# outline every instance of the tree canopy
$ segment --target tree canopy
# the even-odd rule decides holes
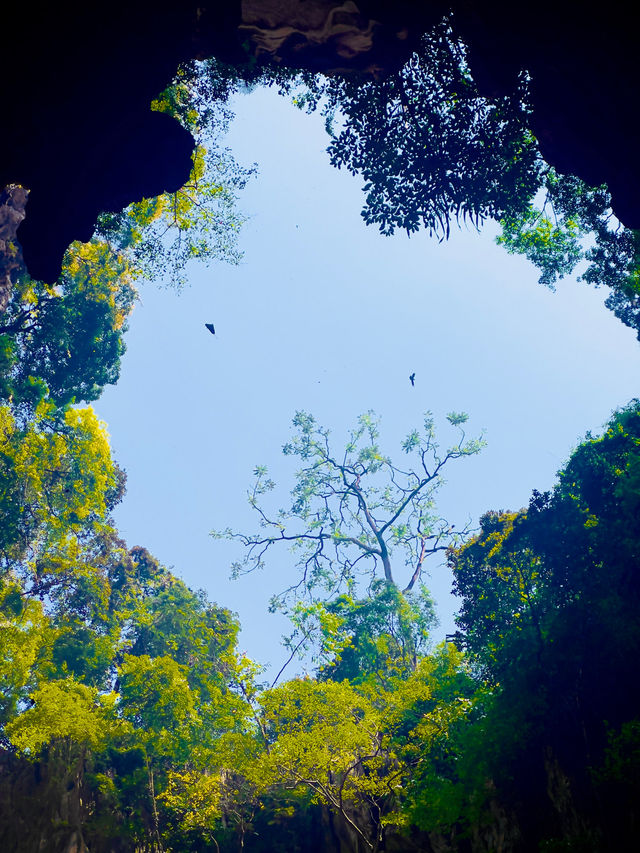
[[[591,188],[578,178],[558,174],[547,166],[543,171],[544,202],[540,208],[532,201],[520,215],[501,217],[502,234],[496,240],[510,252],[523,254],[541,270],[540,282],[552,288],[557,280],[571,273],[582,264],[581,279],[598,287],[605,286],[610,289],[604,303],[626,325],[635,330],[640,339],[640,234],[617,223],[611,210],[611,198],[606,186]]]
[[[179,70],[176,80],[154,101],[151,108],[176,116],[197,138],[189,182],[177,191],[137,202],[120,212],[101,214],[93,238],[86,244],[76,242],[66,251],[59,280],[53,285],[31,280],[25,272],[13,285],[5,313],[0,319],[0,401],[32,411],[43,398],[59,406],[97,400],[106,384],[113,384],[118,380],[128,318],[137,300],[139,280],[162,281],[180,287],[186,283],[185,271],[190,261],[239,263],[241,256],[236,242],[243,220],[237,209],[237,195],[255,170],[240,167],[219,141],[231,117],[223,102],[204,102],[201,89],[221,97],[225,90],[222,81],[214,88],[212,69],[206,77],[193,66]]]
[[[230,529],[212,534],[240,542],[246,553],[233,567],[234,575],[263,568],[268,552],[276,545],[287,546],[294,556],[298,576],[287,589],[272,598],[272,608],[287,610],[296,629],[288,644],[299,643],[301,648],[321,632],[320,654],[334,653],[341,643],[342,625],[359,610],[353,599],[364,590],[386,606],[394,603],[404,642],[411,638],[420,646],[418,624],[430,621],[423,615],[425,591],[420,586],[426,560],[465,536],[437,513],[434,498],[442,482],[442,472],[452,461],[478,453],[482,446],[482,438],[468,439],[464,431],[467,415],[452,412],[446,417],[455,430],[454,444],[444,450],[438,445],[432,415],[425,416],[422,430],[413,430],[402,443],[402,449],[410,461],[408,466],[397,466],[380,450],[378,420],[372,412],[362,415],[341,452],[331,447],[329,431],[318,425],[312,415],[299,411],[293,420],[294,438],[283,446],[283,454],[299,458],[304,465],[298,470],[289,508],[273,510],[265,506],[266,495],[276,487],[264,466],[257,466],[248,501],[259,518],[259,531],[254,534],[237,533]],[[412,602],[405,611],[403,602],[408,595]],[[375,618],[369,618],[369,629],[375,624]]]
[[[454,18],[446,18],[422,38],[421,43],[404,67],[381,80],[335,75],[325,79],[314,75],[270,71],[262,80],[279,84],[301,109],[322,111],[330,138],[328,152],[332,165],[363,177],[365,198],[362,216],[367,224],[376,224],[382,234],[389,235],[399,228],[411,234],[423,228],[441,240],[449,236],[452,222],[480,227],[488,218],[499,222],[503,231],[496,241],[510,252],[523,254],[541,271],[540,282],[549,286],[587,262],[579,277],[588,283],[609,288],[605,304],[622,322],[640,334],[638,292],[639,234],[615,221],[611,209],[611,198],[606,186],[590,187],[573,175],[560,175],[543,160],[530,126],[530,79],[524,70],[510,93],[492,98],[481,96],[468,67],[467,49],[457,33]]]
[[[332,164],[364,177],[365,204],[362,214],[367,224],[377,224],[382,234],[392,234],[397,227],[411,233],[422,227],[439,237],[448,237],[451,221],[468,220],[477,226],[489,217],[497,219],[521,212],[540,186],[540,165],[536,142],[527,125],[529,111],[526,75],[512,95],[492,100],[481,97],[468,69],[465,47],[457,37],[450,22],[446,21],[422,38],[419,47],[404,67],[380,81],[335,77],[313,83],[307,92],[297,97],[298,104],[312,109],[322,105],[331,139],[328,151]]]
[[[451,413],[446,418],[456,429],[455,443],[444,451],[436,441],[434,421],[429,413],[425,418],[422,430],[413,430],[402,443],[402,451],[413,461],[413,467],[398,467],[383,453],[379,445],[378,420],[372,411],[361,416],[343,451],[337,453],[331,448],[328,430],[318,425],[309,413],[298,412],[292,422],[297,434],[283,448],[283,454],[300,458],[304,466],[296,473],[296,483],[291,492],[292,506],[271,515],[262,505],[264,495],[276,488],[265,467],[259,466],[254,470],[255,480],[249,494],[249,502],[259,517],[261,532],[251,535],[229,531],[213,534],[237,540],[246,548],[246,556],[233,566],[235,574],[263,567],[266,552],[277,543],[294,544],[301,578],[289,591],[313,598],[316,587],[326,599],[342,589],[351,590],[359,577],[380,578],[409,593],[419,580],[427,557],[445,549],[457,536],[435,510],[434,497],[442,482],[442,471],[451,461],[478,453],[483,443],[481,438],[467,439],[463,426],[467,419],[465,414]],[[390,560],[395,551],[402,554],[405,572],[401,581]]]
[[[342,448],[308,412],[297,412],[284,454],[299,464],[288,504],[281,509],[266,467],[257,466],[248,501],[259,522],[257,533],[218,531],[244,548],[234,574],[265,569],[276,545],[288,554],[294,574],[286,590],[273,590],[272,608],[285,611],[293,628],[284,643],[288,660],[268,685],[263,668],[238,650],[239,622],[230,611],[190,588],[141,546],[130,547],[118,535],[111,513],[124,493],[126,477],[112,457],[106,428],[86,403],[117,379],[126,325],[140,278],[180,280],[190,258],[237,260],[235,194],[247,177],[211,134],[229,118],[224,102],[243,74],[208,63],[185,66],[153,107],[178,116],[198,137],[190,183],[180,190],[103,217],[91,242],[70,246],[59,281],[51,287],[25,277],[16,281],[0,329],[0,848],[14,850],[135,850],[144,853],[227,851],[460,851],[625,850],[637,835],[639,702],[635,661],[640,653],[638,559],[640,512],[640,403],[634,401],[614,415],[601,436],[588,434],[572,454],[552,491],[534,494],[525,510],[486,512],[478,528],[453,526],[437,509],[437,493],[453,461],[479,453],[484,439],[466,437],[466,414],[447,415],[454,439],[441,446],[431,414],[401,442],[405,462],[393,462],[381,448],[378,419],[371,411],[361,416]],[[537,263],[548,286],[586,260],[585,280],[610,285],[609,303],[625,323],[637,329],[638,235],[613,223],[607,191],[555,173],[540,161],[527,126],[526,78],[512,97],[482,100],[468,73],[464,50],[448,22],[428,36],[405,69],[383,82],[305,79],[300,103],[323,108],[330,127],[332,162],[366,176],[365,218],[386,233],[423,226],[442,238],[455,220],[501,219],[501,243]],[[460,604],[456,634],[434,648],[435,606],[424,584],[429,560],[446,551]],[[296,654],[306,655],[306,674],[280,680]],[[300,82],[286,71],[270,77],[289,93]],[[264,79],[261,71],[249,69],[243,79]]]

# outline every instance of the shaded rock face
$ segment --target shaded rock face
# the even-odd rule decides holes
[[[144,196],[177,189],[188,176],[192,144],[186,132],[168,118],[149,112],[149,102],[169,82],[179,62],[213,55],[225,62],[277,62],[318,71],[356,70],[380,76],[401,66],[422,34],[452,7],[460,33],[470,46],[472,71],[485,95],[510,90],[521,68],[529,69],[533,78],[534,111],[531,122],[546,158],[561,171],[577,174],[590,184],[609,183],[616,213],[628,227],[640,227],[640,159],[636,156],[635,27],[618,5],[586,8],[576,2],[559,3],[552,17],[520,4],[503,2],[386,0],[186,0],[117,0],[110,4],[52,4],[42,7],[16,3],[3,17],[3,127],[0,136],[0,187],[18,183],[30,189],[28,215],[18,234],[31,275],[51,282],[57,277],[65,247],[74,239],[88,239],[99,211],[119,209]]]
[[[452,4],[462,37],[470,47],[470,63],[474,78],[485,96],[499,94],[512,90],[518,72],[525,69],[530,73],[533,105],[531,128],[538,140],[544,158],[560,172],[577,175],[590,185],[607,184],[612,194],[614,214],[629,228],[640,228],[640,162],[637,156],[637,141],[640,124],[637,107],[637,27],[633,10],[601,3],[586,5],[575,0],[556,4],[549,15],[534,6],[505,2],[479,3],[472,0],[458,0]]]
[[[329,74],[354,71],[380,77],[404,64],[423,32],[438,22],[447,9],[445,3],[418,4],[404,0],[396,3],[339,0],[243,0],[241,8],[240,39],[246,44],[259,63],[272,62]]]
[[[171,79],[178,63],[190,55],[191,16],[182,9],[171,11],[171,4],[136,2],[126,4],[117,0],[112,4],[13,4],[13,9],[3,10],[3,80],[2,131],[0,135],[0,187],[18,183],[30,190],[28,215],[18,234],[31,276],[51,282],[57,278],[64,251],[73,239],[86,240],[91,234],[99,211],[119,209],[144,196],[177,189],[188,179],[193,140],[173,119],[149,111],[151,101]]]
[[[18,228],[25,217],[25,210],[28,198],[28,192],[23,187],[16,185],[10,185],[0,192],[0,312],[5,310],[9,299],[12,287],[16,280],[17,276],[24,272],[24,262],[20,246],[16,238]]]
[[[84,769],[82,760],[66,773],[60,773],[60,768],[54,765],[52,773],[47,761],[31,763],[6,750],[0,750],[0,850],[15,853],[89,853],[82,831],[82,824],[86,822],[89,813],[83,801],[84,788],[83,781]]]
[[[19,234],[26,264],[32,277],[51,282],[57,278],[65,250],[73,240],[88,241],[93,233],[98,215],[104,211],[119,211],[132,202],[168,191],[175,191],[188,181],[194,143],[189,133],[170,117],[156,112],[142,111],[130,116],[126,123],[120,119],[108,124],[95,119],[88,147],[81,152],[75,146],[49,163],[50,172],[46,177],[28,172],[24,183],[31,188],[28,214]]]

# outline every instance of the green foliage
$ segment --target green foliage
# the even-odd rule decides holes
[[[16,717],[19,703],[33,686],[35,665],[47,644],[46,621],[41,603],[37,601],[24,600],[21,587],[18,583],[10,579],[0,579],[0,727]]]
[[[614,415],[601,437],[586,436],[559,475],[556,487],[548,494],[534,493],[527,510],[516,513],[488,513],[481,519],[481,532],[451,554],[455,588],[462,602],[458,618],[462,643],[475,666],[493,685],[493,696],[476,731],[492,734],[485,751],[485,773],[491,778],[501,799],[508,801],[511,789],[538,800],[527,807],[547,820],[548,803],[541,793],[555,775],[564,773],[577,793],[571,807],[588,816],[594,781],[600,779],[602,812],[586,817],[615,834],[610,815],[617,814],[619,822],[629,821],[628,788],[614,783],[616,746],[611,746],[610,729],[632,733],[639,700],[634,665],[640,650],[638,564],[637,544],[640,534],[636,485],[640,439],[640,405],[635,401]],[[482,783],[477,779],[474,797],[482,792]]]
[[[174,755],[177,749],[185,749],[190,739],[185,730],[196,723],[195,701],[187,682],[186,669],[169,656],[151,658],[147,655],[130,655],[126,654],[119,669],[121,716],[143,733],[143,742],[156,759],[168,754]]]
[[[393,234],[398,227],[410,234],[422,227],[439,236],[449,236],[451,221],[469,220],[477,226],[488,217],[499,218],[521,214],[540,185],[537,143],[527,127],[529,113],[527,79],[522,77],[514,94],[491,100],[481,97],[469,72],[465,49],[447,20],[424,36],[418,49],[402,69],[380,81],[335,77],[316,83],[295,98],[299,106],[314,109],[321,103],[332,139],[328,151],[333,165],[363,176],[366,201],[362,214],[367,224],[377,224],[382,234]]]
[[[6,727],[6,733],[16,747],[31,754],[37,754],[43,746],[56,739],[67,739],[77,744],[85,744],[95,748],[106,741],[109,733],[108,717],[114,698],[109,696],[98,696],[97,690],[67,678],[46,683],[35,689],[32,696],[33,706],[9,722]]]
[[[218,260],[237,264],[242,256],[237,247],[238,233],[244,221],[237,211],[237,196],[256,169],[239,167],[229,149],[221,148],[218,141],[229,125],[231,114],[224,104],[231,90],[232,82],[214,62],[188,64],[180,68],[174,81],[152,104],[152,109],[175,116],[197,139],[189,181],[177,191],[132,204],[122,212],[101,214],[95,233],[117,251],[125,253],[137,277],[153,281],[163,281],[179,287],[186,283],[186,269],[189,261],[196,260],[209,264]]]
[[[444,452],[437,446],[432,416],[426,416],[422,430],[413,430],[401,446],[415,464],[408,470],[394,465],[380,448],[377,418],[370,412],[360,417],[342,453],[332,449],[328,433],[308,413],[298,412],[294,420],[295,434],[282,451],[302,461],[291,496],[291,509],[273,512],[264,508],[265,499],[275,487],[264,466],[257,466],[248,502],[258,514],[262,532],[252,536],[227,531],[214,535],[240,540],[248,552],[235,571],[249,571],[262,565],[265,553],[278,542],[286,542],[297,559],[301,580],[275,599],[273,605],[286,608],[295,631],[284,641],[291,654],[316,648],[319,679],[295,679],[261,693],[245,694],[253,706],[262,747],[240,770],[258,802],[284,789],[335,810],[369,850],[384,843],[387,824],[406,824],[403,791],[416,767],[470,711],[471,686],[459,653],[451,646],[428,656],[428,631],[435,621],[432,600],[419,582],[425,559],[462,538],[435,512],[434,498],[447,462],[479,452],[483,440],[465,438],[466,415],[452,412],[447,419],[456,432],[456,441]],[[408,581],[403,589],[396,583],[392,556],[401,555]]]
[[[456,591],[464,598],[459,623],[464,632],[466,646],[499,677],[499,667],[509,656],[503,654],[502,644],[519,634],[518,644],[536,649],[539,655],[550,643],[587,620],[592,630],[606,631],[612,652],[621,631],[625,633],[625,643],[637,643],[638,636],[631,610],[639,592],[632,567],[636,565],[635,543],[639,534],[634,487],[640,438],[640,411],[636,401],[616,414],[601,437],[588,436],[571,457],[552,493],[542,495],[534,492],[528,511],[515,514],[487,514],[482,521],[481,533],[452,555]]]
[[[378,740],[379,715],[370,701],[360,694],[347,682],[333,682],[319,683],[313,680],[296,679],[263,693],[260,698],[263,725],[269,736],[269,747],[257,768],[257,778],[271,785],[285,777],[294,785],[309,784],[315,795],[327,799],[335,805],[342,799],[352,799],[356,790],[369,786],[371,781],[354,772],[358,765],[366,760],[369,773],[375,773],[381,762]]]
[[[554,223],[541,212],[530,206],[519,218],[501,220],[502,234],[497,239],[497,243],[504,246],[510,254],[523,254],[542,271],[539,282],[550,287],[559,279],[571,273],[583,256],[580,243],[581,233],[575,220],[569,219],[562,226]]]
[[[513,532],[515,523],[522,519],[512,513],[488,513],[481,518],[481,533],[451,556],[451,563],[454,570],[454,592],[463,598],[464,604],[457,623],[464,629],[465,646],[482,663],[486,674],[493,673],[494,679],[499,680],[502,668],[511,658],[505,645],[515,639],[520,647],[541,651],[543,641],[541,625],[541,605],[537,592],[543,579],[544,567],[540,565],[539,557],[526,548],[505,552],[505,543]]]
[[[264,790],[283,785],[335,810],[359,837],[367,849],[382,849],[387,827],[405,824],[416,793],[414,784],[418,770],[435,750],[444,749],[454,728],[468,715],[473,704],[467,697],[472,691],[471,683],[463,668],[460,654],[451,645],[421,659],[409,674],[389,675],[388,684],[327,680],[295,679],[263,693],[259,700],[261,725],[267,748],[250,771],[255,785]]]
[[[237,260],[235,194],[248,176],[212,138],[229,118],[223,102],[244,75],[209,63],[186,65],[153,106],[177,116],[198,136],[191,182],[177,193],[134,204],[122,214],[102,217],[95,239],[69,248],[60,279],[53,287],[23,279],[14,288],[0,335],[0,743],[10,762],[42,766],[56,815],[69,813],[91,849],[200,850],[264,847],[293,850],[300,840],[281,833],[295,814],[307,830],[321,805],[362,850],[403,849],[397,833],[435,832],[461,847],[464,833],[479,839],[511,809],[531,845],[573,850],[599,837],[584,823],[552,838],[544,828],[571,814],[600,813],[605,838],[622,838],[615,825],[636,827],[639,695],[634,665],[640,651],[638,561],[640,526],[640,407],[636,401],[616,414],[601,437],[588,436],[569,459],[552,493],[534,495],[527,510],[484,514],[476,536],[454,530],[437,512],[435,498],[448,462],[480,451],[482,439],[466,439],[464,413],[447,415],[456,438],[448,449],[439,448],[431,415],[401,443],[407,462],[399,467],[381,450],[377,418],[370,412],[361,417],[340,454],[311,414],[298,412],[284,453],[300,461],[289,507],[275,511],[267,505],[275,485],[260,465],[248,497],[261,525],[257,535],[221,533],[245,545],[238,573],[260,567],[274,544],[287,543],[298,571],[295,581],[272,601],[292,619],[288,652],[314,652],[318,674],[263,689],[260,667],[235,651],[239,626],[232,614],[189,589],[140,546],[129,550],[113,528],[109,514],[123,493],[125,477],[111,458],[106,431],[90,409],[71,408],[75,400],[92,400],[117,376],[123,336],[139,277],[179,279],[190,258]],[[541,168],[527,125],[526,87],[495,103],[480,99],[466,67],[465,52],[447,24],[427,38],[406,69],[379,84],[303,78],[307,107],[321,103],[332,131],[331,160],[366,176],[366,218],[388,234],[398,227],[447,235],[452,219],[503,218],[503,245],[532,259],[549,286],[586,259],[585,280],[610,285],[609,305],[637,329],[638,233],[612,227],[608,193]],[[460,604],[458,641],[429,650],[429,631],[435,621],[433,603],[421,582],[428,557],[448,548]],[[547,207],[536,211],[530,201],[543,180]],[[297,85],[294,74],[270,75],[286,91]],[[249,68],[244,78],[260,80],[262,72]]]
[[[405,827],[415,826],[425,831],[448,832],[473,810],[472,796],[486,783],[486,751],[492,735],[486,731],[479,732],[478,721],[482,720],[487,708],[487,695],[471,676],[461,653],[450,643],[423,659],[415,676],[394,695],[395,706],[391,703],[391,734],[399,765],[402,794],[390,819]]]
[[[237,238],[243,220],[236,209],[237,195],[255,169],[240,168],[228,150],[220,147],[218,139],[228,125],[230,115],[224,104],[231,84],[218,73],[218,82],[214,84],[215,68],[207,66],[206,74],[193,64],[180,71],[174,83],[153,102],[152,108],[174,115],[198,138],[189,181],[180,190],[132,204],[125,211],[100,215],[93,239],[86,244],[72,243],[65,255],[59,280],[52,286],[23,277],[13,287],[5,314],[0,319],[0,402],[10,403],[16,411],[32,415],[39,402],[46,399],[59,407],[98,399],[105,385],[117,382],[128,318],[137,297],[136,280],[167,280],[176,285],[185,284],[185,269],[190,260],[239,262]],[[205,103],[203,93],[222,99],[216,103]]]
[[[4,747],[47,765],[49,796],[74,798],[73,813],[101,837],[122,835],[141,847],[161,843],[161,833],[170,829],[159,805],[173,775],[217,765],[217,740],[245,729],[250,708],[233,688],[247,666],[235,657],[237,625],[229,612],[218,608],[174,578],[141,547],[129,551],[110,525],[109,513],[123,492],[123,476],[111,459],[107,433],[91,409],[58,408],[51,402],[40,402],[31,416],[16,417],[8,405],[0,406],[0,687],[0,738]]]
[[[264,467],[256,467],[254,484],[249,494],[249,502],[259,516],[262,532],[254,535],[241,534],[228,530],[213,535],[237,540],[246,548],[246,556],[233,568],[236,574],[262,567],[266,552],[278,542],[292,547],[301,578],[275,600],[275,607],[291,599],[328,601],[342,590],[351,593],[362,578],[368,578],[370,583],[381,577],[391,586],[398,586],[391,559],[397,551],[407,569],[402,588],[408,594],[420,578],[426,558],[444,549],[462,534],[454,534],[448,523],[435,512],[434,497],[442,481],[443,468],[453,460],[476,454],[483,445],[482,439],[467,439],[462,425],[466,417],[454,415],[449,417],[457,430],[457,440],[446,450],[441,450],[436,440],[433,419],[427,414],[421,431],[414,430],[402,445],[405,453],[413,458],[414,467],[407,471],[395,465],[382,452],[378,443],[378,421],[373,413],[362,414],[342,453],[336,454],[331,448],[328,430],[318,425],[311,414],[299,411],[292,422],[297,432],[282,450],[285,455],[298,457],[304,465],[297,473],[289,508],[270,514],[259,500],[275,487]]]
[[[338,617],[339,630],[344,639],[339,647],[329,648],[328,661],[319,669],[320,680],[347,681],[355,685],[369,682],[388,685],[390,679],[406,676],[416,668],[419,659],[428,649],[429,631],[437,622],[433,601],[423,586],[418,593],[404,593],[382,581],[378,581],[373,584],[370,596],[357,601],[346,595],[341,596],[327,606],[327,612]]]
[[[416,663],[418,654],[426,647],[427,629],[434,619],[427,593],[413,594],[419,588],[426,560],[461,539],[467,531],[457,531],[436,512],[434,498],[442,482],[443,470],[451,461],[478,453],[483,445],[483,438],[467,439],[463,428],[468,416],[452,412],[447,418],[456,431],[456,441],[445,451],[438,447],[432,415],[426,414],[422,430],[413,430],[401,446],[407,456],[413,458],[413,468],[395,466],[378,445],[378,420],[372,411],[360,416],[341,454],[332,450],[328,430],[318,425],[312,415],[299,411],[292,422],[297,433],[283,448],[284,455],[298,457],[304,465],[297,471],[289,509],[267,509],[264,498],[276,487],[264,466],[257,466],[248,501],[259,517],[260,531],[255,534],[236,533],[229,529],[211,535],[239,541],[245,548],[244,558],[233,566],[234,576],[263,567],[267,552],[277,544],[289,546],[298,570],[298,580],[272,599],[271,608],[285,611],[293,624],[293,633],[283,641],[290,654],[287,664],[298,654],[307,654],[337,677],[385,679],[393,669],[405,671]],[[398,582],[398,563],[404,564],[405,577],[401,587]]]
[[[12,569],[28,573],[34,580],[43,566],[36,561],[64,559],[64,554],[78,547],[78,540],[82,531],[105,518],[111,493],[116,485],[117,469],[111,459],[106,431],[91,409],[68,409],[61,417],[51,405],[41,404],[31,422],[22,427],[18,424],[7,406],[0,406],[0,471],[2,475],[0,506],[3,522],[0,534],[0,570],[4,573]]]
[[[640,409],[636,401],[615,415],[602,436],[588,436],[566,464],[552,493],[534,496],[526,512],[485,514],[477,535],[449,550],[462,607],[458,619],[467,658],[451,643],[428,651],[434,606],[424,589],[401,590],[377,554],[379,572],[365,585],[314,587],[290,607],[297,641],[318,646],[319,674],[261,690],[259,667],[235,653],[238,626],[231,615],[190,590],[141,548],[128,550],[109,524],[108,512],[120,489],[104,430],[90,410],[67,409],[63,416],[50,404],[40,404],[36,419],[19,424],[7,406],[2,408],[3,515],[3,570],[0,582],[0,681],[4,692],[0,712],[3,742],[30,759],[45,761],[55,790],[81,790],[87,838],[124,839],[141,849],[235,849],[272,819],[275,825],[324,805],[369,850],[383,849],[391,833],[423,831],[452,835],[491,826],[498,809],[510,808],[525,821],[516,793],[548,825],[548,773],[567,774],[576,791],[597,791],[607,811],[629,821],[637,758],[637,700],[633,663],[639,652],[637,570]],[[367,511],[391,554],[428,519],[440,530],[430,494],[444,461],[478,451],[464,436],[465,415],[449,414],[457,439],[446,453],[438,450],[430,417],[402,443],[406,455],[419,461],[411,471],[394,467],[379,447],[376,417],[363,415],[340,457],[332,452],[328,434],[307,413],[299,413],[286,452],[302,460],[292,495],[292,515],[268,516],[261,503],[274,487],[260,467],[250,497],[269,534],[277,521],[277,542],[292,518],[305,521],[305,537],[329,530],[337,580],[341,577],[336,545],[380,541],[367,520]],[[529,826],[531,837],[555,844],[574,842]],[[340,508],[334,515],[320,496],[337,494]],[[431,501],[417,509],[423,488]]]
[[[557,280],[572,273],[581,262],[588,263],[580,279],[596,286],[607,286],[610,291],[604,303],[623,323],[636,331],[640,338],[640,235],[635,231],[625,228],[613,220],[610,195],[605,186],[591,188],[575,176],[559,175],[551,168],[547,167],[544,172],[543,184],[545,196],[543,207],[538,210],[533,203],[515,216],[501,218],[502,235],[496,239],[498,243],[505,246],[509,252],[523,254],[541,270],[540,282],[552,287]]]
[[[99,397],[104,385],[115,382],[119,374],[120,358],[124,351],[123,335],[126,330],[126,321],[135,300],[132,271],[126,258],[103,242],[95,241],[86,244],[74,243],[66,253],[60,278],[54,287],[27,279],[16,283],[0,329],[0,399],[32,409],[46,396],[59,406],[81,400],[89,402]]]
[[[168,193],[133,204],[120,213],[101,215],[96,233],[116,250],[125,252],[130,260],[136,276],[153,281],[164,281],[179,287],[186,283],[186,269],[189,262],[195,260],[208,263],[219,260],[237,264],[242,256],[237,247],[237,237],[244,220],[238,215],[236,207],[237,195],[253,172],[238,166],[228,151],[198,145],[193,155],[193,166],[188,183],[174,193]]]

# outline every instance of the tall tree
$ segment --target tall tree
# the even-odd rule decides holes
[[[115,252],[104,242],[94,241],[87,244],[74,243],[66,253],[60,278],[54,287],[24,278],[15,285],[5,315],[0,318],[0,400],[32,409],[45,396],[59,406],[81,401],[91,402],[97,398],[106,384],[114,383],[119,375],[120,359],[125,349],[123,339],[127,319],[136,298],[131,265],[121,252]]]
[[[492,726],[501,736],[491,744],[489,772],[503,799],[510,799],[510,790],[527,791],[530,815],[537,815],[527,832],[540,832],[533,824],[549,826],[549,800],[543,793],[546,786],[564,824],[561,830],[573,842],[586,837],[596,850],[604,837],[620,838],[632,819],[628,785],[611,785],[615,750],[625,741],[632,765],[639,697],[635,669],[640,643],[637,614],[639,605],[637,484],[640,411],[637,400],[615,414],[600,437],[588,434],[559,475],[558,483],[550,493],[534,493],[527,509],[516,513],[488,513],[483,517],[479,534],[451,553],[455,592],[462,598],[459,617],[462,644],[492,685],[494,696],[487,713],[484,730]],[[514,804],[524,825],[529,821],[521,806]]]
[[[245,550],[244,558],[233,566],[235,575],[263,567],[267,553],[276,545],[288,546],[294,555],[298,575],[289,588],[272,598],[272,607],[287,609],[295,622],[295,641],[304,647],[330,619],[339,635],[344,616],[328,612],[326,605],[342,593],[357,594],[368,586],[370,594],[380,581],[396,592],[389,593],[396,604],[418,592],[426,560],[462,538],[464,530],[457,532],[436,512],[434,498],[441,484],[443,471],[452,461],[478,453],[483,439],[467,439],[464,430],[467,415],[451,413],[447,419],[457,432],[455,443],[444,451],[437,444],[433,419],[427,414],[421,431],[413,430],[402,443],[402,450],[413,459],[413,467],[396,466],[378,447],[378,423],[372,412],[361,416],[343,451],[337,454],[331,447],[328,430],[318,425],[311,415],[298,411],[293,422],[297,434],[283,447],[283,454],[299,458],[304,466],[297,472],[290,508],[275,511],[264,507],[265,495],[276,487],[263,466],[255,468],[255,482],[249,493],[249,503],[259,517],[260,529],[256,534],[236,533],[229,529],[212,535],[239,541]]]

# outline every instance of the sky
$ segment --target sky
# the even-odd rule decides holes
[[[381,418],[381,447],[392,459],[400,457],[400,441],[432,411],[443,446],[455,439],[445,417],[452,410],[469,413],[468,435],[484,433],[487,445],[481,454],[452,464],[437,505],[443,516],[459,527],[490,509],[519,509],[527,504],[532,489],[551,489],[556,473],[588,430],[598,432],[614,410],[638,394],[640,351],[635,335],[603,307],[605,293],[570,279],[561,280],[555,294],[537,282],[538,274],[525,258],[511,256],[495,244],[496,225],[458,230],[441,243],[425,234],[384,237],[363,222],[361,180],[330,166],[322,118],[302,113],[273,90],[258,89],[233,100],[236,117],[225,140],[240,164],[258,164],[258,172],[242,193],[237,206],[249,218],[240,235],[241,264],[194,265],[183,292],[146,284],[132,316],[119,383],[108,388],[94,407],[108,427],[115,457],[128,474],[127,493],[114,518],[129,546],[143,545],[194,589],[204,588],[211,599],[237,613],[241,623],[240,649],[276,672],[287,656],[279,645],[287,622],[267,612],[269,598],[292,582],[294,562],[285,549],[275,553],[264,570],[231,582],[229,565],[243,555],[237,544],[212,539],[211,529],[256,530],[246,496],[256,464],[266,465],[277,486],[273,501],[286,506],[295,468],[282,453],[296,410],[310,411],[342,447],[359,414],[373,409]],[[430,565],[426,581],[436,601],[440,620],[434,642],[454,629],[450,572],[437,560]],[[215,323],[215,337],[205,329],[205,322]]]

